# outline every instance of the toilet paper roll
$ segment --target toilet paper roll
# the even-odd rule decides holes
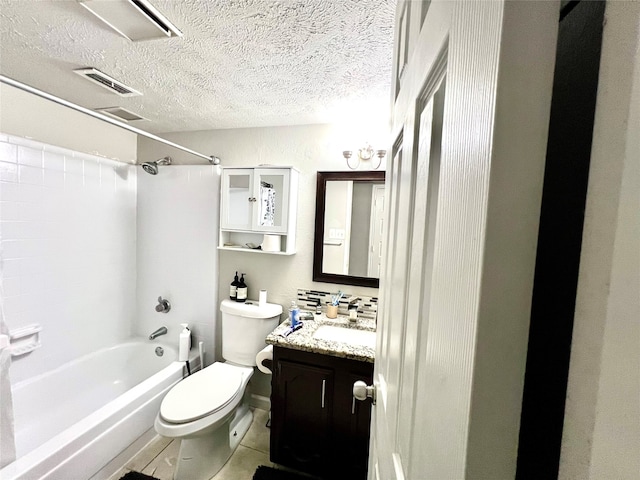
[[[281,235],[265,234],[263,238],[263,242],[261,245],[262,250],[268,252],[281,252]]]
[[[257,368],[262,372],[266,374],[272,374],[272,371],[263,365],[262,362],[264,360],[273,360],[273,345],[269,345],[261,350],[256,356],[256,360]]]

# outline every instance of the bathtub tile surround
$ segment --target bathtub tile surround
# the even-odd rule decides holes
[[[3,134],[0,138],[0,268],[3,310],[10,331],[35,323],[42,324],[41,348],[12,360],[11,381],[15,394],[83,363],[86,356],[129,340],[133,336],[144,336],[143,347],[149,347],[155,359],[155,346],[164,344],[166,360],[178,340],[179,323],[188,322],[194,334],[194,350],[202,339],[209,360],[214,361],[214,333],[217,310],[216,292],[218,172],[212,166],[183,166],[162,170],[156,177],[138,175],[139,167],[26,139]],[[62,397],[51,403],[52,394],[40,390],[18,402],[16,413],[18,460],[3,468],[0,477],[10,479],[36,467],[31,478],[39,478],[52,467],[60,478],[89,478],[152,426],[164,393],[154,387],[148,402],[137,395],[140,385],[133,387],[122,375],[140,363],[140,352],[118,368],[119,376],[104,379],[98,366],[87,370],[75,389],[70,382],[62,381],[53,390]],[[107,401],[111,386],[132,388],[107,406],[85,405],[86,396]],[[58,409],[55,414],[41,405],[34,410],[48,413],[47,418],[32,422],[35,417],[27,408],[36,405],[38,399]],[[159,294],[171,300],[174,308],[167,315],[154,312]],[[168,334],[150,342],[147,335],[163,324],[168,327]],[[135,420],[122,422],[125,403],[135,411]],[[115,425],[104,422],[101,415],[106,407]],[[176,363],[176,379],[183,377],[182,366]],[[56,419],[68,422],[58,427],[49,421]],[[99,380],[94,387],[86,380]],[[65,454],[77,460],[67,462]],[[143,274],[148,281],[137,282]],[[70,386],[60,391],[60,384]]]
[[[7,325],[11,330],[34,323],[42,324],[43,329],[40,335],[42,347],[27,355],[12,358],[11,377],[14,384],[59,366],[66,362],[129,337],[135,313],[136,177],[135,167],[93,155],[85,154],[27,139],[2,134],[0,138],[0,271],[4,287],[4,312]]]
[[[342,315],[348,315],[348,309],[349,299],[353,297],[357,297],[358,311],[358,317],[362,318],[375,320],[377,316],[378,298],[344,292],[343,298],[339,301],[338,313]],[[297,294],[297,303],[300,308],[314,311],[316,306],[317,300],[320,300],[323,312],[326,312],[326,306],[331,303],[332,297],[337,292],[332,292],[308,289],[298,289]]]
[[[148,338],[149,334],[162,326],[167,326],[168,333],[153,340],[177,345],[182,323],[188,323],[192,334],[192,353],[197,351],[199,342],[204,341],[206,363],[211,364],[215,359],[214,333],[219,312],[217,294],[217,281],[218,259],[216,247],[218,239],[219,168],[211,165],[173,165],[159,168],[158,175],[147,174],[138,166],[137,229],[137,290],[138,294],[136,334]],[[171,309],[167,314],[154,311],[160,295],[171,303]]]

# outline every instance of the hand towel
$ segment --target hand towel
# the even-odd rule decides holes
[[[274,226],[275,220],[275,201],[276,193],[274,188],[261,185],[260,190],[260,212],[259,221],[261,226]]]

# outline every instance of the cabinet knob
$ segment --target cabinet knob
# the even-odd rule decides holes
[[[366,400],[368,398],[372,398],[372,404],[375,405],[376,395],[375,385],[368,385],[363,381],[359,380],[359,381],[354,382],[353,389],[353,395],[355,399],[362,401]]]

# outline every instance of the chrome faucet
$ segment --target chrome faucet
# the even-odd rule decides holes
[[[167,334],[167,329],[164,325],[149,335],[149,340],[152,340],[162,335]]]

